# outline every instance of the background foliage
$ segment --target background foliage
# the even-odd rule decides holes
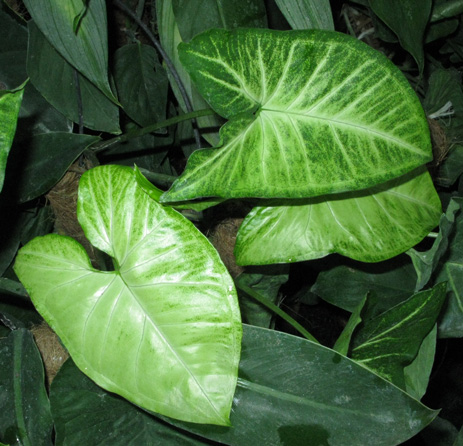
[[[11,445],[227,444],[234,445],[362,444],[455,446],[463,444],[463,361],[461,353],[463,333],[463,181],[463,94],[461,86],[463,59],[462,1],[458,0],[395,1],[377,0],[334,1],[240,0],[86,1],[4,0],[0,10],[0,443]],[[444,213],[432,216],[433,232],[423,231],[404,251],[401,230],[413,214],[418,221],[429,217],[420,201],[386,226],[397,232],[388,255],[361,246],[357,257],[333,240],[340,228],[335,225],[317,238],[313,256],[307,256],[308,245],[294,247],[305,255],[266,260],[277,251],[271,235],[267,247],[258,236],[265,222],[283,214],[276,237],[285,248],[300,236],[291,224],[320,203],[267,203],[238,195],[227,201],[214,197],[195,204],[179,203],[177,209],[211,240],[235,280],[243,322],[242,352],[231,416],[232,428],[182,422],[147,412],[97,386],[68,359],[66,351],[38,314],[13,269],[18,249],[36,237],[56,233],[73,237],[85,247],[93,264],[104,270],[112,268],[107,257],[87,241],[76,219],[77,186],[81,175],[91,167],[112,164],[136,166],[160,191],[146,183],[143,190],[158,196],[175,182],[170,197],[188,174],[187,161],[197,163],[199,146],[211,153],[220,140],[219,129],[226,118],[188,67],[178,45],[211,28],[233,29],[242,27],[280,30],[333,29],[369,44],[372,56],[381,52],[407,80],[423,107],[431,134],[434,158],[427,166]],[[429,200],[430,180],[425,172],[411,189]],[[217,112],[199,117],[195,121],[183,120],[182,114],[211,107]],[[234,159],[218,177],[218,185],[233,165]],[[364,231],[354,217],[351,230]],[[232,254],[236,240],[239,266]],[[171,72],[174,66],[185,90]],[[410,168],[398,163],[402,173]],[[350,209],[337,212],[351,215]]]

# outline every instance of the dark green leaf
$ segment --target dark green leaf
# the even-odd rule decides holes
[[[151,46],[139,44],[131,44],[119,48],[114,55],[114,68],[113,72],[120,103],[130,118],[142,126],[147,126],[165,120],[166,113],[167,93],[168,82],[166,72],[159,62],[155,49]]]
[[[446,284],[442,283],[437,285],[432,289],[415,294],[404,302],[377,316],[366,321],[354,337],[352,345],[352,359],[375,371],[401,388],[405,388],[404,367],[410,364],[415,358],[424,339],[432,329],[436,321],[446,296]]]
[[[1,277],[0,278],[0,294],[6,293],[8,294],[17,295],[25,297],[28,297],[28,295],[21,283],[7,278]]]
[[[172,4],[175,17],[182,40],[188,43],[195,35],[212,28],[222,28],[226,29],[243,28],[258,28],[267,26],[265,2],[262,0],[235,0],[231,2],[227,0],[172,0]]]
[[[416,356],[412,363],[404,368],[405,387],[408,394],[413,395],[418,401],[422,398],[426,391],[433,366],[434,362],[436,348],[437,328],[437,323],[434,327],[424,339]]]
[[[17,190],[18,201],[25,202],[44,194],[59,181],[69,167],[80,154],[91,144],[99,140],[97,136],[73,134],[71,133],[43,133],[35,136],[25,143],[21,154],[14,154],[21,158],[20,166],[20,170],[15,179]]]
[[[362,321],[361,313],[367,298],[366,294],[354,310],[349,318],[349,319],[341,334],[334,345],[333,349],[343,355],[347,355],[348,353],[351,340],[353,334],[356,328]]]
[[[392,29],[398,37],[402,47],[410,53],[417,62],[420,73],[422,73],[424,66],[424,53],[423,49],[424,35],[430,16],[432,4],[432,0],[424,0],[417,2],[414,0],[369,0],[370,5],[376,15]]]
[[[24,329],[14,330],[6,339],[0,339],[0,393],[2,401],[0,415],[0,438],[12,446],[52,446],[52,429],[53,425],[50,413],[49,403],[44,384],[44,372],[41,358],[30,332]]]
[[[196,37],[188,44],[180,44],[181,59],[202,95],[217,113],[230,120],[221,130],[221,148],[198,150],[190,157],[185,171],[162,198],[166,202],[213,196],[228,198],[252,197],[307,198],[324,194],[362,189],[399,176],[428,161],[432,158],[427,123],[417,97],[399,70],[378,52],[347,35],[320,30],[286,31],[237,29],[233,30],[210,30]]]
[[[287,282],[289,275],[289,265],[270,265],[265,267],[259,267],[249,268],[239,276],[239,282],[249,287],[262,296],[262,297],[277,306],[278,294],[281,285]],[[245,293],[240,293],[238,288],[242,318],[245,323],[270,329],[273,312],[264,307]]]
[[[439,233],[433,244],[432,248],[427,251],[423,252],[418,251],[413,248],[406,252],[411,258],[417,274],[417,282],[415,288],[415,292],[423,289],[430,279],[440,260],[447,250],[449,242],[449,237],[453,229],[456,214],[460,211],[461,206],[459,202],[452,200],[447,208],[446,213],[442,215],[439,224]]]
[[[134,446],[138,445],[155,446],[174,446],[200,445],[205,443],[195,439],[191,434],[184,433],[162,422],[121,398],[107,392],[98,386],[83,374],[74,364],[70,358],[60,370],[52,384],[50,394],[50,403],[56,431],[56,446]]]
[[[418,243],[436,226],[441,213],[441,204],[428,172],[422,169],[421,174],[417,172],[365,190],[340,194],[331,194],[307,200],[295,200],[283,202],[276,201],[274,206],[256,207],[247,215],[240,228],[236,238],[235,255],[239,265],[279,263],[284,263],[315,259],[335,252],[356,260],[367,262],[376,262],[388,259],[401,253]]]
[[[446,37],[454,33],[458,29],[459,23],[459,19],[451,19],[449,20],[444,20],[436,23],[432,23],[427,30],[425,36],[425,42],[426,44],[434,41],[438,39]]]
[[[334,24],[329,0],[301,0],[297,1],[289,0],[276,0],[277,5],[293,29],[317,29],[334,30]]]
[[[4,88],[12,90],[17,87],[19,83],[27,79],[26,67],[27,49],[27,29],[1,10],[0,9],[0,85]],[[49,131],[71,131],[71,124],[63,115],[50,106],[29,82],[26,87],[19,115],[19,119],[15,141],[33,133],[43,133]]]
[[[0,193],[2,189],[4,181],[7,160],[16,130],[18,116],[21,103],[23,97],[25,84],[24,84],[15,89],[10,91],[8,90],[0,90]]]
[[[349,359],[327,348],[298,337],[275,331],[244,325],[242,358],[240,364],[240,373],[231,416],[232,428],[226,428],[180,423],[175,424],[199,435],[233,446],[247,446],[266,445],[281,446],[336,445],[363,446],[367,445],[382,446],[397,445],[416,434],[436,416],[437,412],[428,409],[393,385]]]
[[[68,0],[64,2],[57,0],[24,0],[25,5],[38,27],[56,50],[73,66],[93,83],[111,100],[117,103],[117,100],[111,90],[108,79],[107,19],[106,4],[104,0],[93,0],[89,2],[87,11],[81,21],[76,35],[73,28],[75,18],[82,11],[82,0]]]
[[[453,232],[449,240],[449,248],[446,256],[442,259],[442,263],[437,272],[436,283],[442,281],[448,281],[448,286],[447,288],[449,296],[445,310],[439,323],[439,337],[463,337],[463,221],[461,208],[463,205],[463,198],[455,198],[454,201],[460,206],[460,210],[456,216],[456,221]]]
[[[120,133],[118,107],[90,82],[76,71],[54,48],[43,35],[34,22],[30,20],[28,24],[29,32],[29,40],[27,64],[27,71],[32,83],[51,104],[64,115],[75,123],[79,123],[78,94],[75,75],[79,77],[79,84],[82,103],[83,123],[87,128],[111,133]]]
[[[416,275],[412,265],[394,259],[394,264],[363,265],[361,269],[341,265],[321,272],[311,290],[327,302],[351,312],[357,307],[366,293],[373,292],[383,306],[376,310],[381,312],[409,298],[413,292],[416,281]]]

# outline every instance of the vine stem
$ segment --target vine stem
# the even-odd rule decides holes
[[[291,325],[303,336],[307,339],[318,344],[319,344],[316,338],[311,335],[305,328],[280,308],[264,298],[250,287],[243,284],[239,279],[235,281],[237,288],[243,291],[251,297],[256,300],[261,304],[279,316]]]
[[[193,112],[193,108],[187,92],[183,83],[173,63],[158,40],[156,39],[151,31],[135,13],[122,2],[119,0],[113,0],[113,3],[120,9],[135,21],[135,22],[144,32],[151,41],[163,59],[176,83],[182,96],[186,108],[188,113]],[[196,119],[193,119],[193,130],[195,139],[198,149],[201,147],[200,136],[196,121]]]
[[[153,124],[149,126],[134,130],[119,136],[109,139],[98,145],[93,146],[92,150],[96,153],[102,152],[113,145],[119,143],[148,134],[160,129],[165,128],[183,121],[190,120],[203,116],[213,115],[214,111],[211,109],[203,109],[176,116],[172,118]]]

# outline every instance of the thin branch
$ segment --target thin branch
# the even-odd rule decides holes
[[[113,0],[114,4],[125,13],[134,20],[137,24],[145,33],[159,53],[170,71],[172,76],[176,82],[185,104],[188,113],[193,112],[193,108],[184,85],[174,65],[158,40],[156,39],[151,31],[135,13],[123,3],[119,0]],[[199,149],[201,147],[200,136],[196,120],[193,120],[193,129],[196,143]]]

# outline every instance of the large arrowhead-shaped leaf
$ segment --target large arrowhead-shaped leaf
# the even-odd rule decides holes
[[[100,89],[108,98],[117,103],[116,99],[109,84],[108,75],[107,19],[106,4],[104,0],[92,0],[85,3],[81,0],[25,0],[24,2],[29,12],[40,30],[59,53],[72,65]],[[78,30],[74,29],[75,18],[81,16],[82,11],[86,11],[79,22]]]
[[[175,211],[164,207],[153,200],[138,186],[132,169],[120,166],[104,166],[88,171],[82,178],[79,190],[78,217],[88,239],[97,247],[111,256],[116,267],[115,271],[99,271],[93,268],[82,246],[71,238],[52,234],[34,239],[20,250],[14,269],[29,293],[37,309],[62,339],[79,368],[103,388],[121,395],[143,408],[191,422],[227,424],[237,378],[241,336],[241,326],[236,294],[232,281],[218,255],[206,238],[188,221]]]
[[[237,29],[232,31],[210,30],[196,37],[188,44],[181,44],[179,48],[181,60],[203,96],[217,113],[230,120],[221,130],[222,148],[196,151],[190,158],[185,172],[161,199],[166,202],[213,196],[228,198],[255,196],[260,197],[301,198],[366,188],[404,174],[432,159],[429,132],[423,110],[417,97],[399,70],[381,54],[361,42],[343,34],[319,30],[285,32],[268,30]]]
[[[242,223],[236,239],[235,255],[239,264],[262,264],[299,261],[319,258],[335,252],[363,262],[375,262],[387,259],[405,251],[420,241],[437,225],[441,214],[440,201],[428,173],[424,172],[418,176],[407,181],[401,178],[364,191],[329,195],[315,199],[301,200],[297,204],[293,199],[290,206],[285,205],[254,208]]]

